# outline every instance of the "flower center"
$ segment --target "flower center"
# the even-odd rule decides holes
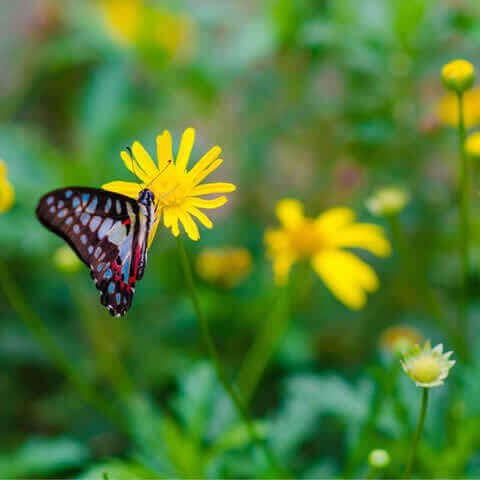
[[[415,360],[412,365],[411,370],[413,377],[418,381],[422,383],[428,383],[433,381],[439,377],[441,370],[440,364],[438,360],[430,356],[421,356]]]
[[[299,256],[304,258],[311,256],[320,250],[325,244],[324,240],[315,227],[313,221],[309,220],[305,220],[302,225],[291,231],[290,238],[290,248],[298,253]]]
[[[187,195],[186,188],[174,174],[170,173],[169,175],[165,174],[160,176],[150,187],[154,194],[157,203],[162,207],[173,207],[181,205],[184,202]]]

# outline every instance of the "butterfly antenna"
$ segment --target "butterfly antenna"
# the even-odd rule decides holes
[[[132,164],[132,168],[134,175],[139,176],[136,174],[135,167],[135,163],[134,156],[132,150],[130,146],[126,146],[125,149],[129,155],[131,159]]]
[[[165,172],[172,163],[172,159],[170,159],[167,161],[167,165],[165,165],[159,173],[144,187],[146,188],[150,187],[156,180],[157,178]]]

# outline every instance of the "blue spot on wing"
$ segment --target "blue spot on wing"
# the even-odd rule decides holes
[[[98,202],[98,196],[95,195],[90,203],[86,209],[86,211],[92,214],[94,214],[97,208]]]
[[[90,194],[86,193],[83,193],[82,196],[82,202],[84,206],[86,205],[90,197]]]
[[[65,194],[65,197],[68,199],[72,197],[73,193],[73,191],[71,190],[67,190]]]
[[[111,295],[112,294],[115,292],[115,284],[114,282],[110,282],[108,289],[108,291]]]
[[[79,207],[80,205],[80,201],[79,197],[75,197],[72,202],[72,207],[75,208]]]

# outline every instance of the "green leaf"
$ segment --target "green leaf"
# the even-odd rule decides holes
[[[5,478],[15,478],[28,476],[49,475],[62,472],[73,468],[77,468],[89,460],[90,454],[88,448],[78,441],[65,437],[53,439],[43,438],[31,438],[19,448],[15,451],[7,455],[0,456],[0,468],[1,476]]]

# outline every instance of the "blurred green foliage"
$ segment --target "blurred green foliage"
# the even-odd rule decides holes
[[[258,431],[295,478],[358,477],[368,474],[367,456],[374,447],[388,450],[393,461],[382,474],[387,479],[401,477],[419,412],[420,392],[399,369],[398,360],[379,346],[379,335],[389,326],[405,323],[420,330],[424,336],[455,350],[458,361],[445,386],[433,391],[416,469],[424,478],[480,476],[479,358],[478,354],[480,205],[475,191],[472,219],[472,245],[468,331],[458,331],[454,308],[460,294],[456,202],[456,141],[454,131],[441,128],[434,118],[436,105],[443,94],[439,73],[444,63],[458,57],[477,61],[480,42],[480,6],[477,0],[305,0],[145,2],[152,8],[187,19],[193,29],[171,51],[144,31],[139,41],[118,38],[99,1],[19,0],[0,2],[0,156],[6,163],[16,196],[14,209],[0,216],[0,253],[26,302],[46,326],[85,385],[105,399],[115,414],[113,419],[76,389],[0,292],[0,477],[25,478],[259,478],[274,475],[266,459],[253,445],[207,359],[170,232],[160,228],[129,316],[113,320],[98,303],[98,295],[86,269],[69,274],[56,271],[52,257],[63,243],[41,227],[33,213],[39,197],[48,190],[68,185],[98,186],[113,179],[133,180],[121,163],[118,152],[137,139],[153,154],[155,135],[168,128],[176,144],[186,126],[198,129],[192,162],[216,143],[223,148],[224,165],[211,177],[238,185],[228,204],[215,213],[215,229],[202,231],[199,244],[187,243],[192,260],[204,247],[247,247],[253,255],[253,271],[241,285],[227,290],[196,278],[202,307],[210,324],[224,364],[234,381],[259,331],[279,342],[248,405]],[[277,316],[279,296],[263,246],[263,231],[274,222],[275,203],[286,196],[300,199],[311,217],[336,204],[352,207],[361,219],[382,224],[393,242],[394,254],[387,261],[369,258],[382,283],[363,311],[351,312],[338,302],[312,272],[296,271],[288,289],[289,307]],[[389,223],[370,217],[364,201],[378,186],[400,184],[410,191],[411,201],[399,217],[403,239],[395,238]],[[281,321],[288,314],[288,331],[276,340],[276,329],[261,329],[266,322]],[[167,39],[176,29],[169,22],[154,27]]]

